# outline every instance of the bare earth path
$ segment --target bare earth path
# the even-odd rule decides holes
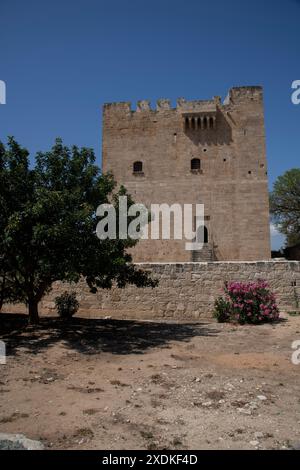
[[[26,327],[26,316],[0,314],[0,337],[7,343],[7,365],[0,365],[0,432],[21,433],[32,439],[41,439],[47,448],[60,449],[261,449],[300,448],[300,365],[293,365],[291,343],[300,338],[300,317],[290,317],[276,325],[250,326],[221,325],[214,323],[178,323],[146,322],[105,319],[93,320],[75,318],[70,325],[64,325],[56,319],[44,318],[37,330]]]

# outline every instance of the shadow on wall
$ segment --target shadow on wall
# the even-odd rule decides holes
[[[222,112],[218,108],[216,118],[216,128],[196,129],[186,128],[185,133],[192,141],[196,145],[221,145],[229,145],[232,141],[232,129],[229,123]]]
[[[105,352],[116,354],[141,354],[154,347],[167,347],[170,341],[187,341],[196,336],[216,336],[219,331],[213,328],[206,328],[204,323],[185,323],[181,324],[175,323],[151,322],[127,320],[73,318],[70,322],[64,322],[56,318],[41,318],[39,326],[33,328],[27,325],[27,315],[1,313],[0,318],[0,337],[6,344],[7,356],[16,355],[18,348],[22,347],[22,352],[36,353],[59,342],[63,342],[65,347],[71,350],[85,354],[94,354]]]

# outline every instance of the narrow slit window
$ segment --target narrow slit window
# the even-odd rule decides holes
[[[143,163],[141,161],[137,161],[133,163],[133,172],[136,173],[142,173],[143,171]]]
[[[201,166],[201,164],[200,159],[196,158],[193,158],[191,161],[191,170],[200,170]]]

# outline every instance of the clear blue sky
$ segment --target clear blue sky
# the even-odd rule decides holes
[[[56,136],[61,136],[67,144],[94,147],[99,165],[101,157],[101,107],[104,102],[149,99],[153,102],[160,97],[170,98],[174,105],[177,98],[183,96],[188,99],[208,99],[215,95],[225,97],[230,87],[244,85],[264,85],[265,113],[270,186],[278,175],[290,168],[299,166],[300,122],[300,105],[296,106],[291,103],[291,82],[300,78],[300,0],[256,0],[252,1],[222,0],[207,1],[197,0],[62,0],[42,1],[0,0],[0,80],[5,80],[7,87],[7,105],[0,105],[0,139],[5,140],[7,135],[12,135],[32,152],[49,149]]]

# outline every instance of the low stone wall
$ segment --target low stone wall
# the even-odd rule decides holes
[[[296,308],[298,298],[300,304],[300,261],[262,261],[258,262],[219,262],[140,264],[140,268],[151,272],[153,277],[158,278],[160,284],[155,288],[137,288],[133,286],[129,286],[123,289],[99,290],[97,294],[91,294],[84,281],[74,285],[69,285],[59,282],[55,283],[50,294],[46,296],[40,305],[40,313],[47,315],[55,314],[54,298],[65,290],[71,289],[77,292],[80,303],[79,315],[87,317],[101,317],[109,315],[122,318],[157,319],[155,318],[184,319],[211,318],[215,298],[220,294],[225,281],[241,281],[254,280],[260,278],[268,281],[277,298],[279,306],[282,311]],[[24,306],[7,306],[4,311],[24,311]]]

